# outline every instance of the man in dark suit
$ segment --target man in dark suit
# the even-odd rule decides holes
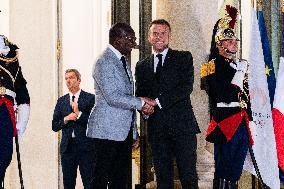
[[[155,112],[148,117],[148,130],[149,140],[152,149],[154,166],[157,179],[157,189],[173,189],[174,185],[173,178],[174,174],[173,172],[174,168],[173,163],[175,157],[180,179],[183,189],[198,189],[198,182],[196,168],[196,163],[197,153],[196,155],[197,141],[196,134],[200,132],[191,106],[190,95],[192,91],[194,74],[193,61],[191,53],[187,51],[181,51],[173,50],[168,47],[171,29],[169,24],[166,20],[161,19],[152,21],[149,28],[148,39],[153,47],[154,54],[139,62],[136,67],[136,96],[145,96],[156,100]]]
[[[89,189],[90,187],[92,167],[94,158],[94,151],[92,139],[86,137],[86,132],[88,117],[93,106],[95,102],[95,96],[80,89],[81,76],[79,72],[75,69],[68,69],[65,73],[65,79],[68,90],[69,88],[69,93],[59,98],[56,105],[53,116],[52,126],[52,130],[56,132],[62,130],[62,137],[60,149],[61,153],[61,157],[63,176],[64,189],[75,189],[77,172],[78,165],[83,183],[85,189]]]

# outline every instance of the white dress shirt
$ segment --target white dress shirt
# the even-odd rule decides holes
[[[158,57],[155,55],[162,54],[162,66],[163,66],[165,59],[166,56],[169,49],[170,48],[166,48],[165,50],[160,53],[154,52],[154,73],[156,73],[156,69],[159,61]],[[160,103],[158,98],[155,99],[155,100],[159,108],[162,109],[162,107]]]
[[[70,101],[70,105],[72,105],[72,96],[75,96],[74,101],[74,102],[78,103],[78,99],[80,95],[81,91],[81,88],[77,93],[73,94],[69,92]],[[79,119],[82,113],[80,110],[78,116],[77,114],[77,119]],[[72,136],[72,138],[75,138],[75,134],[73,129]]]

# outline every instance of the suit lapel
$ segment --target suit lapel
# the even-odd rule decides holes
[[[66,109],[67,113],[71,113],[72,112],[72,108],[70,102],[70,96],[68,93],[65,97],[64,102],[64,107],[66,107]]]
[[[129,64],[128,65],[128,61],[126,58],[127,64],[127,71],[130,78],[130,83],[127,75],[127,74],[124,69],[122,61],[120,60],[110,48],[106,48],[108,49],[106,50],[107,56],[112,57],[110,58],[114,61],[113,62],[119,71],[123,76],[126,81],[129,81],[127,82],[132,84],[130,85],[133,85],[133,80]]]
[[[154,55],[152,54],[149,58],[148,62],[147,63],[147,67],[149,74],[149,76],[153,81],[155,77],[154,68]]]
[[[78,102],[79,111],[81,108],[81,104],[83,104],[85,97],[84,99],[85,92],[82,90],[81,90],[78,100],[77,104]]]
[[[127,59],[126,58],[127,64],[127,71],[128,73],[127,74],[129,75],[131,84],[133,85],[133,79],[131,69]]]
[[[165,58],[163,66],[164,69],[168,69],[171,65],[172,59],[173,59],[172,54],[173,56],[172,50],[170,47]]]

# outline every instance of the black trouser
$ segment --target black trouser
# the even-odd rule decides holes
[[[78,143],[73,139],[70,140],[66,152],[62,153],[61,156],[63,177],[64,189],[75,189],[77,173],[77,169],[79,166],[80,173],[84,187],[84,189],[90,189],[91,176],[93,168],[94,160],[94,151],[90,149],[90,151],[84,151],[80,150],[80,145],[84,145]]]
[[[131,158],[132,152],[133,132],[131,128],[125,141],[117,141],[101,139],[94,139],[95,143],[96,157],[93,175],[91,183],[91,189],[106,189],[108,186],[108,189],[127,189],[127,178],[131,169]]]
[[[162,137],[153,137],[153,140],[150,142],[151,144],[153,156],[155,171],[157,178],[157,189],[174,189],[174,167],[173,162],[175,156],[179,174],[179,176],[183,189],[198,189],[198,181],[196,167],[197,153],[196,155],[197,141],[196,134],[185,135],[179,136],[173,136],[169,134]]]
[[[2,183],[4,180],[6,170],[10,163],[12,159],[13,147],[13,130],[11,121],[9,113],[5,105],[1,105],[3,106],[0,106],[0,184],[1,187]]]

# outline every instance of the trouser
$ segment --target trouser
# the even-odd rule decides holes
[[[197,154],[196,155],[197,141],[196,134],[185,135],[173,136],[169,134],[163,137],[157,137],[151,140],[151,144],[153,156],[153,160],[156,174],[157,178],[157,189],[174,189],[174,167],[173,162],[176,157],[177,168],[178,167],[179,176],[181,183],[183,189],[198,189],[198,181],[196,168],[196,164]]]
[[[1,186],[4,181],[5,174],[6,170],[10,163],[12,159],[13,147],[13,130],[10,118],[10,116],[7,109],[5,105],[3,104],[4,105],[0,106],[0,180]]]
[[[238,182],[234,182],[226,180],[227,179],[217,178],[219,179],[215,178],[214,177],[213,184],[213,189],[238,189]]]
[[[242,173],[242,171],[249,145],[248,133],[246,127],[244,120],[240,125],[233,137],[228,143],[224,144],[214,144],[214,148],[215,170],[215,185],[218,184],[217,189],[228,189],[232,189],[237,187],[236,183],[239,179]]]
[[[63,179],[64,189],[75,189],[76,184],[77,170],[79,166],[79,168],[81,177],[84,188],[85,189],[90,189],[91,175],[93,170],[94,158],[94,151],[91,149],[87,151],[80,150],[80,145],[85,145],[81,143],[80,143],[74,139],[70,139],[66,152],[62,153],[61,159],[62,165]]]
[[[132,128],[131,128],[126,139],[123,141],[117,141],[102,139],[94,139],[95,150],[95,154],[96,158],[95,163],[93,174],[91,181],[91,189],[126,189],[131,187],[128,182],[131,181],[131,154],[133,138],[133,132]]]

